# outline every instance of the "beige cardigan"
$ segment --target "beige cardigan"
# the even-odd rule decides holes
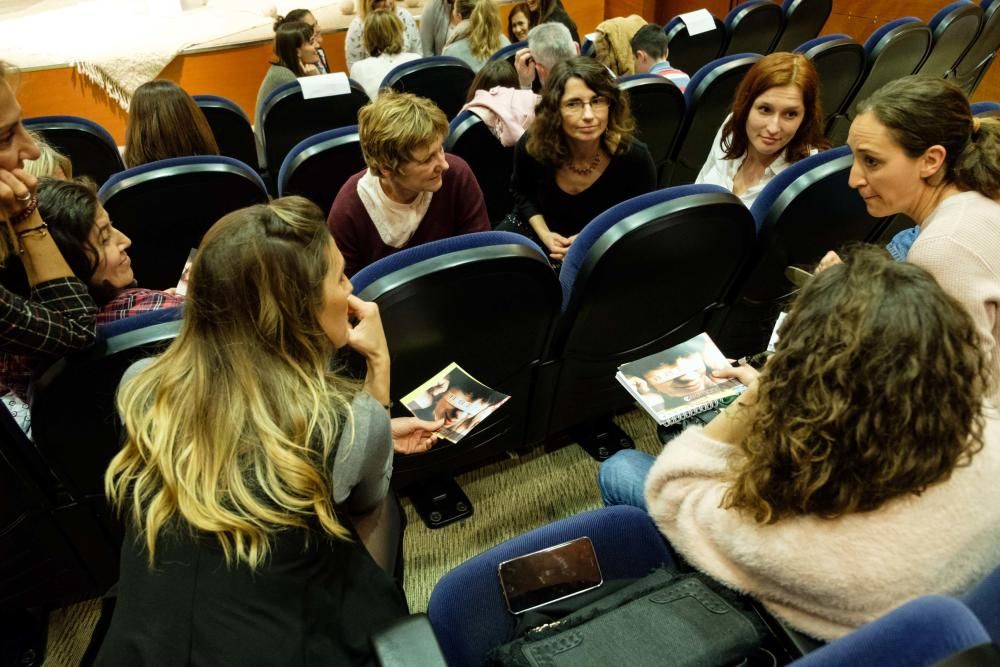
[[[673,547],[695,567],[731,587],[757,597],[774,614],[802,632],[824,639],[836,638],[918,596],[931,593],[958,594],[973,586],[1000,565],[1000,415],[987,409],[986,444],[968,467],[957,468],[950,479],[932,486],[922,494],[897,498],[875,511],[826,520],[810,514],[763,526],[739,511],[719,508],[726,488],[727,455],[734,448],[704,435],[701,428],[691,427],[663,448],[646,481],[646,497],[650,513]]]

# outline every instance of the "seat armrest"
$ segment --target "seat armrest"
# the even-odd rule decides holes
[[[401,667],[413,665],[421,665],[421,667],[448,667],[426,615],[421,613],[404,617],[383,630],[373,635],[371,640],[376,656],[377,664],[383,667]]]

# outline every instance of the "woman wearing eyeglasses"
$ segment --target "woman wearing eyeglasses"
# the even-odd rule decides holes
[[[535,120],[517,143],[511,184],[516,216],[510,216],[501,227],[514,229],[538,240],[553,261],[561,261],[581,229],[596,216],[620,202],[655,189],[656,185],[655,167],[648,148],[633,137],[635,125],[626,96],[618,89],[607,70],[591,58],[574,57],[556,65],[548,77],[536,110]]]

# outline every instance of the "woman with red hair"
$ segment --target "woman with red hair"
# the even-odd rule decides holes
[[[731,113],[726,119],[715,138],[711,152],[695,182],[720,185],[732,191],[749,207],[766,184],[788,165],[829,146],[823,134],[823,116],[819,101],[818,77],[812,62],[801,54],[781,52],[764,56],[751,67],[736,92]]]

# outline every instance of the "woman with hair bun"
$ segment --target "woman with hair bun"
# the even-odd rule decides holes
[[[905,259],[929,271],[948,293],[960,301],[972,316],[990,353],[995,385],[1000,388],[1000,205],[995,199],[1000,195],[1000,120],[973,118],[968,100],[960,88],[951,82],[930,77],[910,76],[889,83],[860,104],[847,141],[855,157],[848,182],[864,200],[869,214],[878,217],[906,214],[921,228]],[[820,266],[828,265],[837,259],[831,252]]]
[[[638,505],[647,509],[676,552],[694,567],[733,589],[749,593],[785,622],[808,635],[825,640],[837,638],[916,597],[931,594],[959,595],[1000,567],[1000,413],[986,397],[991,371],[973,322],[964,308],[921,267],[893,261],[880,249],[862,246],[838,265],[820,273],[803,288],[784,321],[775,352],[759,374],[748,366],[713,371],[715,378],[738,378],[748,389],[705,427],[689,426],[655,457],[633,449],[620,452],[601,465],[599,480],[605,503]]]
[[[494,53],[501,48],[510,44],[509,40],[503,34],[498,10],[493,0],[455,0],[453,7],[453,18],[456,22],[450,33],[442,55],[457,57],[467,63],[477,73]]]
[[[747,207],[751,206],[765,185],[789,165],[830,146],[823,134],[823,116],[819,101],[819,78],[811,61],[802,54],[779,52],[764,56],[753,65],[744,77],[735,94],[731,113],[720,128],[712,145],[712,150],[694,182],[718,185],[732,191]]]
[[[388,418],[390,360],[377,306],[354,297],[342,256],[317,206],[300,197],[288,197],[228,213],[207,232],[194,259],[180,333],[160,357],[139,362],[127,371],[117,398],[126,433],[124,446],[109,464],[105,480],[106,494],[125,522],[118,601],[97,665],[267,664],[348,665],[372,663],[370,635],[408,613],[406,599],[390,573],[401,573],[402,519],[389,487],[394,452],[426,452],[442,422]],[[368,363],[363,385],[330,368],[335,349],[350,347]]]

